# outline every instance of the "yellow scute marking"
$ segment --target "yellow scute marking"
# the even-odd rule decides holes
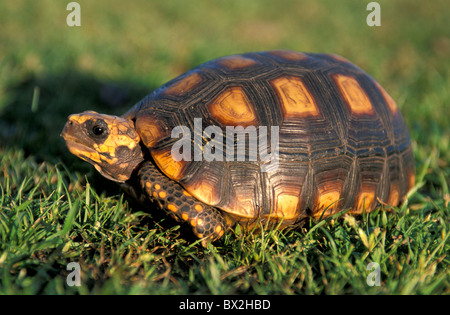
[[[155,146],[158,142],[168,134],[167,130],[163,128],[161,121],[156,117],[152,115],[140,115],[136,120],[136,128],[138,132],[141,136],[142,140],[147,147],[151,148]]]
[[[340,191],[332,191],[328,192],[319,194],[318,208],[321,212],[322,211],[326,209],[331,210],[335,208],[340,198]]]
[[[412,189],[414,187],[415,183],[415,174],[412,172],[411,171],[408,175],[408,190]]]
[[[352,113],[358,115],[373,115],[374,111],[373,107],[367,95],[355,78],[345,75],[337,74],[333,76],[333,78],[337,86],[339,89],[342,96],[349,107]]]
[[[239,125],[246,126],[257,124],[257,120],[255,112],[242,87],[230,87],[223,92],[207,106],[209,111],[214,118],[225,125],[230,126],[235,126]]]
[[[375,196],[375,191],[363,191],[360,195],[358,199],[357,207],[356,212],[358,213],[362,213],[363,209],[367,212],[371,210],[374,202]]]
[[[276,210],[268,216],[273,218],[289,220],[297,217],[297,209],[299,201],[299,196],[290,195],[285,193],[280,193],[276,198],[275,205],[276,203]]]
[[[272,80],[271,83],[278,95],[281,103],[284,118],[308,117],[313,116],[320,116],[320,111],[314,99],[300,78],[296,77],[279,77],[279,78]]]
[[[182,178],[183,174],[184,166],[185,161],[176,161],[172,158],[170,149],[162,152],[152,151],[151,153],[154,160],[159,168],[170,178],[174,180],[178,180]]]
[[[190,194],[199,200],[207,204],[214,205],[218,203],[219,201],[219,197],[216,191],[216,188],[209,182],[204,180],[202,181],[197,181],[193,183],[187,184],[185,186],[186,190],[188,190]]]
[[[395,206],[398,205],[399,201],[399,188],[397,183],[393,183],[390,188],[389,197],[387,203],[389,205]]]

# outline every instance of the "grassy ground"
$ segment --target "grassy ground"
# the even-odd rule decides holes
[[[381,27],[367,27],[365,1],[239,1],[190,0],[186,1],[79,1],[82,11],[82,27],[66,26],[66,2],[53,0],[25,1],[0,2],[0,293],[57,293],[125,293],[180,294],[184,293],[243,294],[450,294],[449,255],[449,214],[450,132],[449,127],[450,16],[444,1],[381,1]],[[59,136],[67,115],[89,109],[119,115],[152,90],[171,78],[204,61],[227,54],[287,47],[301,51],[338,53],[353,61],[377,79],[397,101],[411,130],[417,168],[417,182],[405,205],[388,213],[379,211],[355,219],[343,216],[322,222],[307,222],[304,227],[295,231],[270,231],[256,235],[235,229],[214,247],[203,248],[185,229],[154,211],[142,208],[97,174],[93,168],[69,154]],[[66,279],[71,271],[66,268],[71,261],[81,266],[81,286],[67,286]],[[379,263],[381,285],[370,286],[367,282],[369,262]]]

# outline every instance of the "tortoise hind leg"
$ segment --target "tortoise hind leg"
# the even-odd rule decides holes
[[[232,222],[230,218],[216,208],[200,202],[192,196],[181,186],[161,173],[151,162],[144,162],[139,171],[140,185],[152,201],[156,201],[162,209],[163,209],[178,221],[185,221],[191,225],[194,233],[197,237],[203,239],[201,244],[205,247],[208,241],[214,241],[220,238]]]

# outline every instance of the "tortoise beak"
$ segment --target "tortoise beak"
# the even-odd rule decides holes
[[[60,132],[60,136],[66,140],[67,136],[67,134],[69,134],[71,129],[73,128],[73,122],[69,119],[65,125],[61,133]]]

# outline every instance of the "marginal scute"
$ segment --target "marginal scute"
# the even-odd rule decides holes
[[[285,119],[290,118],[295,118],[316,117],[320,115],[320,111],[313,97],[301,79],[297,77],[286,77],[282,76],[271,81],[271,84],[275,90],[280,100],[282,109],[283,116]]]
[[[281,193],[276,196],[276,211],[272,212],[270,215],[271,218],[274,218],[286,220],[290,220],[295,219],[298,215],[298,206],[300,201],[298,196],[285,193]]]
[[[233,198],[226,204],[221,207],[225,212],[232,214],[237,215],[243,219],[243,221],[247,220],[251,218],[255,218],[255,208],[251,197],[246,198],[242,196],[237,192],[234,198]]]
[[[342,96],[349,107],[351,112],[356,115],[374,115],[374,109],[371,102],[363,88],[360,85],[356,79],[350,76],[340,74],[336,74],[332,76]]]
[[[257,119],[255,110],[245,93],[242,87],[234,86],[227,89],[218,95],[213,101],[208,104],[208,110],[215,119],[226,126],[243,126],[256,125],[258,121]]]
[[[193,196],[199,200],[209,205],[216,205],[220,201],[220,197],[216,187],[213,182],[212,182],[205,177],[198,177],[197,180],[192,180],[184,185],[183,185],[186,190]]]
[[[408,191],[414,187],[415,183],[415,173],[411,170],[409,170],[408,173],[408,179],[407,183],[408,185],[407,187]]]
[[[400,201],[399,188],[397,183],[393,183],[392,185],[391,183],[389,195],[387,202],[388,205],[397,205],[399,202]]]
[[[184,177],[183,176],[187,167],[188,162],[183,160],[177,161],[172,158],[171,151],[169,148],[164,150],[155,150],[151,151],[152,156],[159,169],[170,178],[177,181]]]
[[[363,190],[359,195],[359,199],[358,197],[356,209],[354,209],[355,214],[356,213],[363,213],[363,211],[368,212],[373,209],[374,202],[376,201],[375,198],[375,189],[372,190],[367,188],[368,189],[363,189]]]
[[[340,187],[336,187],[338,188],[326,190],[324,189],[319,189],[319,193],[315,214],[316,217],[319,217],[323,215],[324,217],[328,214],[332,214],[337,207],[339,203],[339,200],[341,195],[341,191]]]

